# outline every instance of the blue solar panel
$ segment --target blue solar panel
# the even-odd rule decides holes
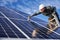
[[[59,32],[60,28],[58,28],[56,30],[54,30],[54,32],[48,35],[48,34],[46,34],[48,29],[47,29],[48,27],[47,27],[47,22],[44,21],[40,19],[38,19],[38,18],[34,17],[31,20],[34,20],[30,22],[27,21],[27,18],[29,16],[29,14],[27,14],[15,9],[10,9],[5,7],[0,7],[0,12],[2,12],[2,13],[0,13],[0,37],[7,37],[8,38],[9,37],[9,38],[28,38],[23,33],[21,33],[21,31],[18,30],[13,24],[17,25],[18,28],[21,29],[28,37],[32,38],[32,32],[35,28],[38,28],[40,31],[38,33],[36,38],[46,38],[47,40],[48,38],[54,38],[54,39],[59,38],[60,39],[60,32]],[[11,20],[13,23],[10,22],[9,20]],[[8,17],[8,19],[6,17]],[[4,16],[4,15],[6,15]],[[7,16],[5,17],[5,16]],[[3,14],[4,14],[4,15]],[[43,25],[43,26],[42,25]]]

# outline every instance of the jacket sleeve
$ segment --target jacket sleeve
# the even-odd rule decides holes
[[[37,11],[39,12],[33,13],[35,14],[30,15],[31,17],[41,14],[41,12]]]

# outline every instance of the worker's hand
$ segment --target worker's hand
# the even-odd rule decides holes
[[[30,21],[31,17],[32,16],[28,16],[28,20],[26,21]]]

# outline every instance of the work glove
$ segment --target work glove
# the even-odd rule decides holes
[[[32,16],[28,16],[27,22],[28,21],[30,21],[31,17]]]

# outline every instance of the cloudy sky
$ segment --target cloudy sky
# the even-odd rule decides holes
[[[55,6],[57,9],[58,14],[60,15],[59,12],[60,14],[60,0],[0,0],[0,6],[5,6],[10,8],[14,8],[26,13],[31,14],[36,13],[34,12],[38,11],[39,8],[38,8],[40,4],[43,4],[47,6],[48,5]],[[47,19],[48,18],[42,15],[38,15],[37,17],[44,20],[47,21]],[[43,17],[43,18],[42,19],[42,17]],[[46,19],[46,20],[45,20],[45,19]]]

